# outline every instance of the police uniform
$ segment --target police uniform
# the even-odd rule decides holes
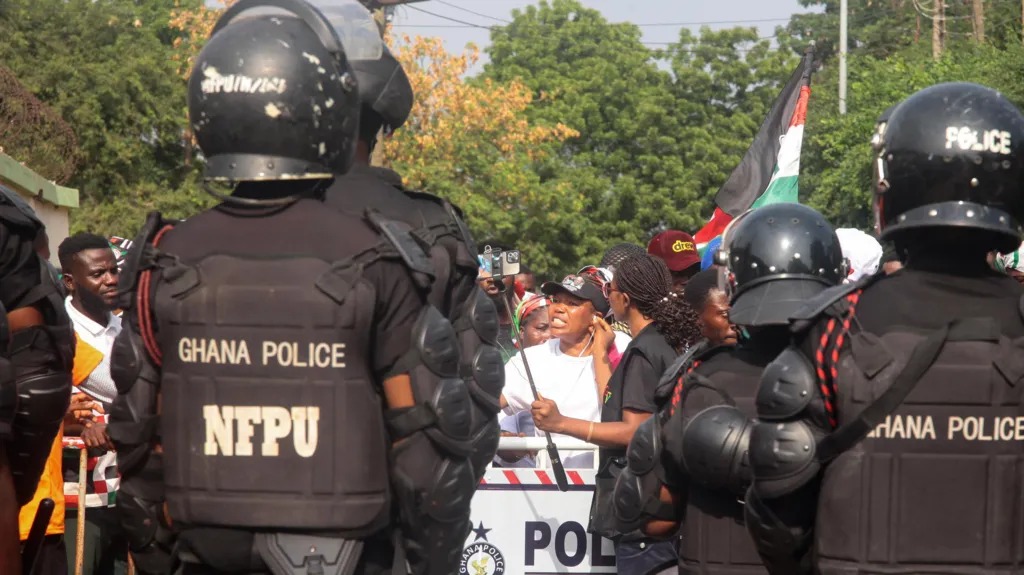
[[[1024,402],[1020,393],[1024,375],[1024,309],[1020,287],[1010,278],[999,276],[984,263],[987,251],[1019,244],[1021,238],[1024,117],[997,92],[975,84],[941,84],[912,95],[878,123],[875,210],[884,241],[891,239],[906,257],[906,268],[889,276],[882,274],[823,293],[794,316],[792,345],[765,370],[757,401],[759,423],[752,432],[750,457],[755,479],[747,497],[747,525],[771,573],[837,575],[851,573],[1024,573],[1024,512],[1019,504],[1024,482],[1019,470],[1024,460]]]
[[[224,12],[198,59],[189,84],[190,120],[207,163],[204,181],[225,202],[181,223],[150,215],[125,263],[122,304],[127,325],[114,344],[112,373],[119,390],[108,429],[118,451],[122,480],[117,505],[137,566],[142,573],[166,573],[381,574],[447,575],[455,570],[468,529],[468,508],[476,484],[470,460],[470,396],[459,374],[458,348],[452,327],[424,298],[431,272],[426,255],[403,226],[372,211],[358,217],[325,208],[324,195],[333,178],[351,168],[359,111],[357,83],[339,38],[322,13],[303,1],[241,1]],[[407,392],[413,405],[395,408],[393,396]],[[214,190],[210,182],[235,184],[230,196]]]
[[[35,251],[34,240],[44,227],[30,206],[16,193],[0,185],[0,284],[0,344],[8,350],[0,360],[0,440],[4,441],[19,505],[24,505],[31,500],[53,442],[69,405],[71,390],[71,367],[74,351],[74,333],[58,287],[46,263]],[[41,316],[30,321],[16,320],[9,326],[8,310],[15,312],[33,307]]]
[[[369,209],[399,224],[429,256],[432,281],[428,288],[428,302],[453,324],[459,342],[460,370],[473,400],[473,463],[477,480],[481,479],[496,451],[500,433],[497,416],[504,375],[502,356],[497,347],[498,321],[494,305],[476,283],[478,273],[477,250],[460,210],[442,198],[429,194],[406,189],[399,174],[389,169],[357,164],[345,175],[336,179],[325,198],[328,204],[350,214],[361,216]],[[412,109],[414,96],[410,82],[404,70],[377,33],[377,25],[371,13],[356,0],[317,0],[312,3],[320,8],[338,33],[359,82],[363,121],[372,126],[382,123],[388,132],[398,129],[405,123]]]
[[[803,300],[836,285],[846,273],[838,237],[821,215],[811,209],[797,204],[777,204],[742,215],[728,231],[719,256],[723,266],[722,286],[731,297],[730,319],[752,334],[738,346],[700,347],[678,359],[662,378],[659,388],[672,388],[659,415],[640,427],[629,448],[630,470],[622,475],[616,490],[618,516],[626,525],[656,520],[682,524],[679,551],[679,572],[694,574],[746,574],[767,573],[744,525],[744,495],[751,478],[747,452],[755,412],[754,403],[762,371],[787,346],[787,317]],[[658,496],[663,486],[674,495],[670,500]]]

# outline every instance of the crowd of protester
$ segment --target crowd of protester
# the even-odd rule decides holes
[[[734,346],[750,335],[730,321],[730,305],[714,255],[717,245],[710,245],[701,257],[692,235],[671,229],[654,236],[646,248],[631,243],[610,245],[598,266],[587,266],[557,281],[542,282],[538,293],[536,279],[531,272],[504,278],[505,289],[499,289],[490,273],[481,267],[479,284],[494,300],[502,316],[499,340],[506,357],[501,426],[503,436],[519,437],[551,435],[553,439],[579,439],[598,447],[596,459],[593,451],[562,450],[561,458],[566,468],[597,468],[589,531],[614,539],[618,573],[650,573],[675,562],[674,541],[656,541],[638,533],[617,533],[610,508],[615,481],[625,465],[626,449],[637,428],[655,413],[667,390],[658,391],[661,375],[680,355],[718,346]],[[837,233],[849,268],[848,283],[877,273],[894,274],[901,268],[901,257],[891,246],[883,247],[874,237],[857,229],[838,229]],[[546,452],[499,450],[493,465],[500,467],[548,467]],[[1019,250],[1010,254],[992,254],[991,265],[1024,283],[1024,264]],[[526,363],[537,390],[536,398],[529,384]],[[780,346],[787,340],[784,333],[779,336]]]
[[[501,278],[505,288],[499,289],[481,261],[479,285],[495,301],[500,317],[499,343],[505,360],[506,385],[502,400],[502,429],[505,436],[543,436],[545,430],[557,437],[580,439],[609,450],[625,447],[637,426],[655,410],[653,383],[673,359],[695,347],[735,345],[745,334],[729,321],[729,298],[720,286],[719,268],[712,257],[717,245],[709,245],[702,258],[690,233],[670,229],[654,236],[646,247],[622,242],[609,247],[598,265],[587,266],[557,281],[542,282],[538,291],[536,277],[524,266],[519,275]],[[901,268],[899,253],[859,229],[841,228],[837,231],[850,272],[847,282],[878,273],[893,273]],[[1024,264],[1020,250],[1009,254],[991,254],[992,266],[1024,283]],[[500,451],[494,462],[498,467],[532,467],[547,464],[530,453]],[[591,452],[570,452],[562,459],[566,467],[591,468],[608,458],[594,459]],[[534,399],[521,355],[525,354],[541,399]],[[650,333],[657,333],[653,344],[647,342]]]
[[[591,529],[616,538],[619,563],[653,564],[675,553],[671,545],[613,532],[601,523],[612,484],[624,462],[625,450],[636,428],[656,411],[659,375],[680,355],[699,348],[736,345],[746,334],[729,321],[729,301],[713,258],[714,244],[701,256],[691,235],[673,229],[656,235],[645,247],[621,242],[609,247],[598,264],[586,266],[555,281],[541,281],[524,265],[516,276],[502,277],[500,287],[481,262],[479,285],[495,303],[499,313],[499,342],[505,364],[506,383],[501,399],[503,436],[542,436],[548,431],[555,438],[583,440],[599,450],[562,451],[564,467],[598,469]],[[38,574],[63,575],[78,561],[76,545],[80,508],[84,507],[83,574],[126,574],[127,541],[112,513],[119,483],[116,456],[106,430],[106,418],[116,393],[110,374],[110,348],[122,325],[116,302],[119,270],[132,242],[81,232],[62,241],[58,250],[59,267],[51,265],[51,273],[58,278],[76,334],[76,351],[72,377],[74,385],[70,406],[32,501],[21,509],[21,538],[25,540],[40,501],[50,497],[56,504],[39,557]],[[850,268],[849,282],[874,273],[895,273],[901,268],[900,255],[860,230],[837,229]],[[543,467],[549,464],[544,453],[501,450],[493,461],[496,467]],[[989,255],[992,267],[1024,283],[1024,258],[1021,251]],[[48,262],[51,256],[45,231],[37,243],[38,254]],[[82,500],[79,466],[82,449],[86,454],[85,494]],[[534,397],[524,363],[528,363],[539,397]]]

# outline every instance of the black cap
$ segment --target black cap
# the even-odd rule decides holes
[[[593,279],[582,275],[570,274],[563,279],[561,283],[555,282],[546,282],[540,287],[543,294],[550,296],[560,292],[569,294],[575,297],[591,302],[596,311],[604,315],[610,311],[610,306],[601,289]]]

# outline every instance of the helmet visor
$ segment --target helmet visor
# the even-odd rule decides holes
[[[309,4],[320,11],[340,40],[348,61],[377,60],[381,58],[385,49],[380,30],[370,11],[356,0],[313,0]],[[237,22],[249,18],[271,16],[283,16],[294,17],[293,13],[278,7],[257,5],[250,9],[246,9],[233,18],[231,22]]]
[[[383,56],[384,46],[380,29],[371,12],[364,6],[356,0],[312,0],[311,4],[321,11],[335,30],[344,47],[347,59],[351,61],[367,60],[372,61],[379,60]]]

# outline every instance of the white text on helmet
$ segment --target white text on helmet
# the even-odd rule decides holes
[[[1006,155],[1011,154],[1011,135],[1008,131],[988,130],[981,132],[965,127],[948,126],[946,130],[946,149],[953,149],[955,146],[958,150],[996,153]]]

